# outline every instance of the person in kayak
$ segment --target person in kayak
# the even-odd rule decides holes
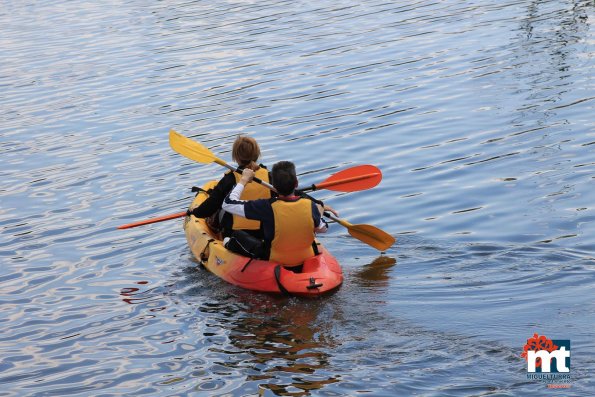
[[[321,215],[325,209],[337,214],[331,207],[325,207],[320,201],[316,202],[304,197],[295,195],[295,190],[298,184],[294,163],[287,161],[281,161],[272,166],[272,183],[279,195],[270,199],[246,200],[241,199],[244,190],[253,183],[254,171],[245,167],[238,183],[224,200],[222,206],[225,211],[246,218],[260,221],[263,234],[263,239],[258,239],[242,231],[234,231],[230,237],[224,239],[225,247],[232,251],[248,257],[274,261],[289,266],[295,266],[300,264],[306,259],[318,254],[315,238],[315,233],[323,233],[327,231],[328,225]]]
[[[240,179],[241,175],[235,172],[228,171],[219,181],[215,187],[210,191],[207,199],[198,207],[187,211],[187,215],[193,215],[199,218],[206,218],[208,226],[217,232],[221,232],[224,237],[231,235],[234,230],[243,230],[247,233],[261,239],[260,221],[252,220],[220,211],[223,201]],[[269,183],[269,172],[265,166],[257,163],[261,152],[258,144],[254,138],[241,135],[235,139],[232,149],[232,157],[240,169],[249,169],[254,171],[255,176]],[[271,197],[271,190],[259,184],[251,183],[242,193],[240,198],[244,200],[265,199]]]

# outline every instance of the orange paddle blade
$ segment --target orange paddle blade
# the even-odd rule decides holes
[[[372,165],[360,165],[343,170],[332,175],[322,182],[311,187],[302,190],[312,190],[325,189],[344,192],[351,192],[365,190],[372,188],[378,185],[382,179],[382,174],[379,168]]]
[[[146,220],[128,224],[122,225],[117,227],[117,229],[126,229],[144,225],[149,224],[160,222],[173,219],[180,218],[186,216],[186,211],[178,213],[167,215],[165,216],[153,218]]]
[[[340,224],[348,229],[349,234],[353,237],[380,251],[384,251],[391,247],[395,243],[396,239],[391,235],[380,229],[374,226],[365,224],[360,224],[354,225],[343,219],[340,219],[329,213],[325,212],[324,215]]]
[[[365,224],[360,224],[356,225],[351,225],[348,229],[349,234],[363,242],[380,251],[384,251],[391,247],[395,243],[396,239],[392,236],[378,228],[374,226]]]

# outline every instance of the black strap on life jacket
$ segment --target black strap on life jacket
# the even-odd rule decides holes
[[[315,256],[320,254],[320,252],[318,248],[319,243],[318,243],[315,241],[313,241],[312,244],[312,248]]]

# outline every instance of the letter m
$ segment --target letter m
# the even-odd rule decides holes
[[[536,362],[537,358],[541,358],[541,366],[542,372],[551,372],[551,360],[554,356],[554,353],[551,353],[545,350],[540,350],[536,352],[529,349],[527,356],[528,362],[528,373],[536,373]]]

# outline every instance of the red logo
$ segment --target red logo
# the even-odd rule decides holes
[[[531,351],[537,352],[543,350],[551,353],[559,348],[552,341],[545,336],[539,336],[536,332],[532,338],[527,339],[527,343],[525,344],[523,353],[521,353],[521,357],[524,357],[527,362],[528,360],[528,352]],[[541,358],[537,357],[535,363],[535,367],[541,367]]]

